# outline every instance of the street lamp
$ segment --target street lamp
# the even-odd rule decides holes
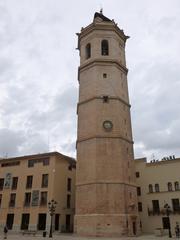
[[[170,219],[169,214],[170,216],[171,209],[170,211],[170,206],[166,203],[164,206],[166,213],[167,218],[168,216],[168,226],[169,234],[169,238],[172,238],[171,230]]]
[[[56,206],[57,202],[56,201],[52,199],[50,202],[48,202],[49,211],[51,218],[50,230],[49,234],[49,238],[52,238],[52,222],[53,216],[55,213]]]

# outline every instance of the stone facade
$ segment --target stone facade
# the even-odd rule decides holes
[[[99,236],[129,236],[137,235],[139,231],[139,220],[137,210],[137,200],[134,167],[133,145],[128,91],[127,78],[128,71],[126,67],[125,52],[125,44],[128,37],[117,26],[114,22],[107,18],[101,13],[96,13],[94,17],[93,23],[82,29],[80,34],[78,34],[78,48],[80,52],[80,64],[78,78],[79,84],[78,123],[77,152],[76,196],[75,232],[80,235]]]
[[[168,234],[167,223],[167,217],[166,212],[164,207],[167,203],[170,208],[170,222],[172,234],[175,234],[175,228],[176,222],[180,222],[180,176],[179,172],[180,166],[180,158],[168,157],[170,158],[164,158],[161,161],[153,160],[151,162],[147,162],[146,158],[137,159],[135,160],[136,176],[136,180],[138,188],[138,198],[139,212],[141,223],[143,233],[151,233],[158,232],[158,230],[160,234]]]
[[[53,228],[58,231],[73,231],[73,226],[75,202],[75,168],[76,164],[75,160],[57,152],[52,152],[50,153],[38,154],[13,158],[1,159],[0,162],[0,229],[2,229],[6,223],[11,231],[32,230],[45,230],[49,231],[50,223],[50,217],[48,207],[48,202],[54,199],[57,203],[55,215],[53,222]]]

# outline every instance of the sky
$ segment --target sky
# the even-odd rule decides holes
[[[173,155],[180,158],[180,35],[180,0],[103,0],[99,1],[91,0],[64,1],[56,0],[0,0],[0,157],[7,157],[41,153],[51,151],[57,151],[70,156],[76,156],[76,147],[77,121],[76,108],[78,100],[78,90],[77,71],[79,64],[79,55],[77,48],[77,38],[76,34],[81,28],[91,23],[95,12],[103,8],[103,14],[116,22],[121,29],[129,36],[126,46],[126,52],[127,66],[129,70],[128,77],[129,92],[130,98],[135,157],[147,157],[148,161],[153,158],[160,159],[166,156]]]

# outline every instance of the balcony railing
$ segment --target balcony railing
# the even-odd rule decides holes
[[[151,216],[160,215],[161,213],[160,209],[149,209],[148,207],[148,216]]]
[[[148,216],[155,216],[162,215],[166,215],[166,211],[163,207],[163,209],[149,209],[148,207]],[[172,215],[176,214],[180,214],[180,206],[179,209],[176,209],[170,210],[170,214],[174,214]]]
[[[29,201],[25,202],[24,203],[24,207],[30,207],[30,203],[32,202],[27,202]]]
[[[41,200],[40,202],[40,206],[47,206],[47,200]]]
[[[15,207],[15,201],[10,201],[9,203],[9,207]]]

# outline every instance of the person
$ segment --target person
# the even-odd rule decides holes
[[[4,239],[7,239],[7,235],[8,231],[7,225],[5,225],[4,228]]]
[[[176,238],[179,238],[180,236],[180,230],[178,222],[176,222],[175,230]]]

